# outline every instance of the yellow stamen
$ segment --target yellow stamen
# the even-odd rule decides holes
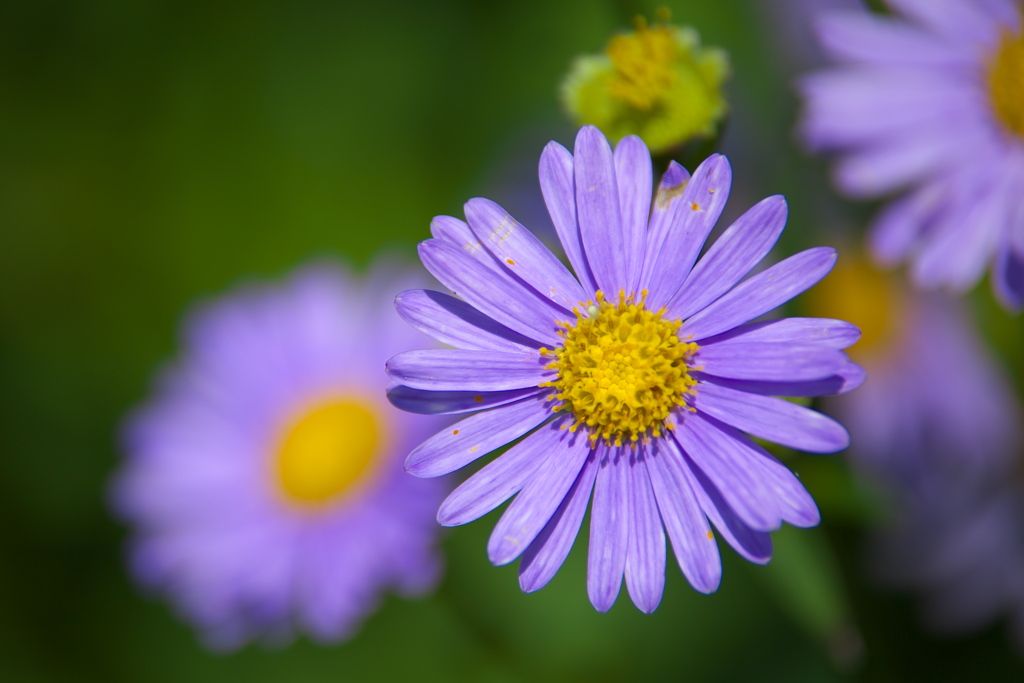
[[[664,24],[657,24],[651,29],[643,17],[637,17],[635,24],[636,30],[632,33],[617,35],[610,40],[606,50],[614,68],[614,75],[608,83],[608,87],[613,96],[629,103],[641,110],[650,110],[660,98],[671,89],[679,77],[673,68],[679,48],[669,27]]]
[[[1009,30],[1004,30],[997,50],[991,62],[988,75],[990,101],[997,116],[1010,132],[1024,137],[1024,31],[1016,35]]]
[[[660,436],[672,409],[685,405],[686,397],[695,393],[696,380],[689,375],[689,361],[699,348],[696,344],[681,342],[678,337],[680,321],[663,318],[664,311],[649,311],[644,305],[645,291],[638,302],[620,290],[618,304],[606,302],[602,292],[597,293],[596,302],[589,302],[586,311],[576,311],[577,318],[574,324],[564,323],[562,346],[553,350],[541,350],[555,358],[550,366],[558,371],[557,380],[541,385],[555,387],[556,411],[565,410],[572,413],[575,422],[569,429],[574,432],[581,424],[586,426],[591,442],[602,439],[608,444],[620,446],[624,443]]]
[[[632,134],[638,134],[655,154],[679,147],[692,139],[713,135],[727,108],[721,87],[728,74],[728,58],[720,49],[701,47],[699,37],[693,28],[670,25],[668,11],[662,11],[658,21],[650,26],[642,16],[636,19],[634,31],[614,36],[608,42],[604,54],[582,56],[576,59],[562,86],[562,97],[565,107],[579,125],[596,125],[613,142]]]
[[[275,473],[279,490],[288,501],[303,507],[322,506],[350,493],[365,482],[378,463],[384,434],[380,410],[375,404],[356,396],[348,396],[319,404],[305,411],[286,428],[277,453]]]

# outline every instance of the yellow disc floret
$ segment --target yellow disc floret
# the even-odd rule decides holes
[[[665,319],[662,311],[646,310],[642,295],[639,301],[621,291],[616,305],[605,301],[603,293],[598,291],[596,303],[590,302],[585,311],[576,310],[576,323],[566,323],[560,334],[564,339],[563,345],[553,350],[542,349],[543,353],[554,356],[554,361],[548,367],[558,370],[557,380],[543,384],[556,390],[550,398],[557,401],[553,410],[571,412],[576,420],[569,429],[574,432],[581,424],[586,426],[592,443],[603,438],[608,444],[619,445],[661,435],[671,411],[676,407],[685,405],[686,395],[695,393],[696,380],[689,374],[689,362],[699,347],[693,343],[683,343],[678,336],[681,321]]]
[[[639,135],[653,153],[657,154],[674,149],[694,139],[712,136],[728,108],[721,88],[729,72],[727,55],[719,49],[701,47],[699,36],[692,28],[670,25],[665,11],[660,21],[650,25],[639,16],[634,31],[614,36],[609,41],[604,54],[578,57],[562,85],[561,94],[565,108],[578,125],[596,125],[613,142],[632,134]]]
[[[997,116],[1010,131],[1024,137],[1024,32],[1015,34],[1006,29],[1002,35],[999,46],[990,65],[988,79],[990,101]]]
[[[643,110],[649,110],[673,87],[680,77],[674,67],[681,49],[671,28],[663,23],[650,28],[641,18],[634,32],[615,36],[610,40],[606,50],[614,71],[608,83],[608,89],[612,96]]]
[[[380,411],[370,402],[357,397],[347,397],[322,403],[302,412],[286,427],[276,455],[276,477],[279,490],[289,502],[305,507],[322,505],[332,501],[351,491],[367,477],[379,458],[383,437]]]

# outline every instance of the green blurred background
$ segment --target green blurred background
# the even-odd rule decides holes
[[[752,567],[726,548],[723,586],[713,597],[694,593],[671,562],[664,601],[653,617],[640,614],[623,594],[609,614],[596,614],[585,596],[585,543],[580,543],[551,585],[533,596],[519,593],[514,568],[490,568],[484,549],[495,515],[447,534],[448,573],[436,595],[414,603],[390,597],[351,642],[327,648],[301,640],[277,650],[255,645],[231,655],[209,654],[163,602],[138,594],[122,566],[125,530],[109,518],[104,491],[119,459],[116,436],[121,415],[145,396],[155,367],[176,352],[177,327],[186,308],[247,278],[275,278],[314,256],[335,255],[362,267],[383,248],[412,258],[433,214],[460,214],[463,200],[481,194],[507,200],[514,215],[537,213],[536,158],[549,138],[571,145],[574,132],[559,112],[556,87],[574,55],[598,50],[639,11],[652,16],[655,3],[522,0],[504,3],[392,1],[388,3],[91,1],[8,0],[0,6],[0,604],[0,679],[7,681],[137,681],[586,680],[789,681],[1023,680],[1024,670],[998,626],[970,639],[940,640],[921,634],[911,599],[877,590],[864,577],[860,539],[872,498],[851,481],[841,457],[791,460],[823,507],[823,528],[778,534],[776,560],[767,567]],[[730,216],[771,193],[785,193],[791,202],[791,224],[779,251],[842,240],[828,222],[859,224],[868,211],[843,205],[835,214],[821,162],[808,162],[791,140],[797,105],[789,81],[797,64],[780,51],[775,1],[680,2],[667,2],[677,22],[696,26],[706,43],[728,49],[735,71],[728,90],[734,113],[725,142],[736,172]]]

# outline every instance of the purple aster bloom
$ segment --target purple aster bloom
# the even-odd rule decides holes
[[[863,381],[862,371],[841,351],[860,336],[855,326],[838,320],[798,318],[749,323],[813,285],[832,268],[837,254],[830,248],[809,249],[743,280],[769,252],[783,230],[787,211],[783,197],[766,198],[732,224],[701,258],[697,258],[728,197],[732,175],[726,158],[712,155],[692,175],[673,162],[654,193],[650,153],[638,137],[627,136],[613,150],[596,127],[581,128],[572,154],[552,141],[540,160],[540,183],[556,231],[575,274],[499,206],[485,199],[471,199],[465,206],[467,221],[438,216],[419,252],[426,269],[460,298],[427,290],[406,291],[397,298],[398,312],[416,328],[455,348],[405,352],[388,361],[392,402],[407,410],[432,413],[476,413],[431,437],[408,455],[406,470],[425,478],[449,473],[504,445],[517,442],[459,486],[440,507],[437,520],[447,526],[471,522],[518,494],[498,521],[487,548],[491,562],[500,566],[521,557],[519,574],[522,590],[537,591],[553,577],[571,548],[592,497],[587,592],[598,611],[611,608],[624,577],[632,601],[646,613],[658,607],[664,586],[667,535],[684,575],[697,590],[710,594],[720,585],[721,562],[712,527],[747,560],[763,564],[771,558],[770,532],[785,522],[804,528],[819,523],[818,507],[796,477],[747,434],[811,452],[830,453],[848,446],[846,429],[828,417],[776,396],[812,396],[846,391]]]
[[[210,646],[229,649],[259,635],[277,641],[300,629],[321,642],[347,638],[376,606],[385,588],[412,596],[430,589],[439,577],[441,562],[433,547],[437,534],[432,515],[445,490],[441,481],[421,482],[402,472],[401,456],[440,426],[438,419],[409,415],[395,409],[385,400],[382,364],[394,353],[423,345],[424,339],[391,312],[381,312],[381,293],[417,283],[393,268],[377,266],[363,285],[339,268],[322,265],[300,270],[281,286],[248,286],[202,308],[187,322],[183,356],[162,375],[149,401],[128,420],[124,432],[125,462],[114,484],[115,508],[134,530],[130,551],[132,571],[142,584],[169,596],[184,617],[195,623]]]
[[[851,261],[841,264],[812,292],[811,309],[835,311],[859,324],[864,336],[850,351],[872,377],[858,392],[829,399],[826,407],[848,426],[854,442],[848,453],[856,466],[888,498],[890,523],[873,530],[870,556],[874,572],[883,582],[923,594],[923,620],[936,631],[960,634],[986,625],[1003,613],[1012,614],[1024,648],[1024,501],[1012,471],[1020,442],[1020,407],[1001,370],[977,334],[963,303],[944,294],[914,292],[893,275],[882,273],[861,262]],[[949,374],[950,362],[956,363],[956,375]]]
[[[809,296],[812,312],[832,311],[858,325],[864,336],[849,352],[868,372],[871,378],[858,392],[827,400],[827,411],[841,417],[854,439],[849,454],[864,474],[888,489],[902,490],[924,477],[936,466],[955,468],[964,477],[983,478],[1006,465],[1008,444],[1014,443],[1019,415],[1013,394],[983,341],[978,337],[964,304],[944,293],[922,293],[912,290],[893,275],[882,273],[862,262],[851,260],[843,262]],[[956,359],[955,380],[949,375],[950,359]],[[951,381],[955,382],[955,399],[951,400]]]
[[[877,197],[906,192],[885,207],[873,224],[870,243],[875,258],[884,265],[909,260],[914,283],[924,288],[943,287],[959,293],[973,286],[994,259],[993,285],[1003,305],[1017,310],[1024,306],[1024,210],[1019,198],[1024,189],[1024,35],[1019,4],[1011,0],[886,0],[899,16],[879,16],[863,10],[823,14],[817,32],[827,52],[842,65],[810,75],[800,83],[806,105],[801,130],[812,149],[841,153],[834,177],[840,189],[854,197]]]

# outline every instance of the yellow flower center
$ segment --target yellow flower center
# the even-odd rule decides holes
[[[578,125],[595,124],[613,143],[631,134],[640,135],[654,155],[670,151],[694,139],[713,135],[727,108],[722,87],[729,71],[727,54],[718,49],[701,47],[699,36],[693,29],[670,24],[668,11],[662,11],[658,22],[650,26],[642,16],[637,18],[634,31],[611,37],[603,54],[579,56],[561,85],[561,96],[566,110]]]
[[[834,318],[851,322],[860,328],[862,335],[859,341],[846,351],[859,360],[890,347],[893,337],[898,333],[900,321],[904,311],[903,293],[893,277],[878,270],[861,259],[840,260],[829,275],[804,296],[811,315]]]
[[[667,25],[661,24],[649,28],[641,16],[634,33],[618,35],[611,39],[606,49],[614,69],[614,74],[607,85],[613,96],[641,110],[649,110],[669,92],[678,79],[674,66],[677,59],[678,46],[674,35]]]
[[[585,312],[576,310],[576,324],[564,323],[560,334],[565,340],[560,348],[541,351],[555,359],[548,367],[558,370],[557,380],[541,385],[555,387],[550,399],[560,401],[553,409],[570,411],[576,419],[569,431],[575,431],[581,423],[587,426],[591,442],[600,439],[617,446],[651,436],[661,436],[663,427],[672,428],[664,422],[675,407],[685,405],[686,394],[694,394],[697,381],[689,375],[688,363],[699,347],[693,343],[683,343],[677,336],[681,321],[664,319],[662,310],[656,312],[645,309],[643,292],[640,302],[620,291],[618,304],[606,302],[602,292],[597,292],[597,303],[589,302]]]
[[[990,101],[997,116],[1010,131],[1024,137],[1024,32],[1016,34],[1004,29],[999,46],[991,63],[988,75]]]
[[[320,506],[333,501],[365,481],[377,462],[382,451],[382,420],[377,406],[358,397],[344,397],[320,404],[303,413],[289,425],[280,444],[276,461],[276,472],[279,489],[289,502],[305,507]]]

